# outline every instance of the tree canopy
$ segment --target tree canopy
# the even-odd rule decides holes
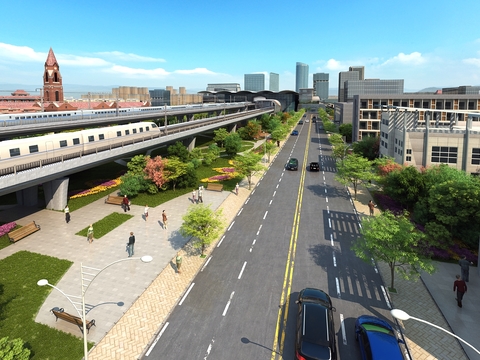
[[[354,189],[354,197],[356,200],[358,186],[362,183],[369,184],[369,181],[374,180],[376,176],[373,171],[372,162],[367,159],[356,154],[348,155],[342,160],[337,163],[337,174],[335,177],[336,180],[345,185],[351,184]]]
[[[247,177],[249,185],[249,189],[251,189],[251,184],[252,176],[258,171],[259,171],[265,168],[259,163],[262,157],[262,155],[249,152],[244,155],[235,157],[233,161],[234,166],[236,171],[243,176]]]
[[[229,132],[224,128],[219,128],[221,129],[214,130],[214,135],[215,135],[213,140],[217,143],[218,146],[222,148],[224,147],[224,143],[226,138],[229,134]]]
[[[184,145],[179,141],[178,140],[175,144],[168,146],[167,150],[168,152],[169,158],[173,157],[177,157],[180,161],[184,162],[188,162],[190,159],[190,154],[186,146]]]
[[[225,149],[226,153],[230,156],[233,156],[240,152],[242,143],[241,139],[238,133],[232,133],[225,138]]]

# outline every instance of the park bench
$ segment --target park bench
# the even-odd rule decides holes
[[[223,184],[213,183],[207,183],[207,185],[206,190],[217,191],[222,192],[223,188]]]
[[[55,316],[57,322],[58,318],[59,318],[70,323],[77,325],[83,333],[83,322],[81,318],[77,316],[75,316],[65,312],[63,308],[56,308],[58,307],[51,309],[51,311]],[[89,334],[89,330],[92,326],[96,326],[95,321],[93,318],[91,321],[87,321],[86,325],[87,331]]]
[[[39,230],[40,230],[40,225],[37,225],[34,220],[32,222],[18,229],[10,231],[8,234],[8,239],[9,237],[10,242],[14,243],[23,238]]]
[[[105,198],[105,203],[110,204],[118,205],[122,205],[123,201],[123,197],[120,196],[108,195],[106,199]]]

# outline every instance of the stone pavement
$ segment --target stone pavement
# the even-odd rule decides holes
[[[63,212],[16,207],[0,213],[2,221],[16,221],[22,225],[34,220],[42,226],[42,230],[15,244],[0,251],[0,259],[20,250],[27,250],[69,260],[75,263],[57,285],[66,293],[76,295],[80,293],[80,264],[101,267],[119,259],[126,258],[125,245],[131,230],[136,234],[135,257],[150,254],[154,260],[146,265],[138,261],[128,261],[105,270],[95,281],[86,294],[87,308],[87,319],[95,319],[98,325],[90,330],[88,340],[97,343],[89,354],[89,359],[138,359],[147,351],[166,321],[169,315],[215,248],[215,243],[207,249],[205,260],[200,258],[196,249],[190,247],[187,239],[180,236],[177,231],[181,224],[181,217],[192,203],[188,194],[151,209],[148,221],[143,219],[143,206],[132,206],[130,213],[134,217],[110,233],[90,244],[85,239],[74,234],[87,226],[115,211],[121,212],[120,208],[113,205],[104,204],[102,199],[72,213],[71,224],[65,224]],[[480,343],[476,322],[480,311],[473,302],[480,294],[479,278],[474,267],[471,271],[471,279],[462,310],[457,308],[452,289],[453,278],[458,269],[456,264],[439,264],[439,271],[432,275],[423,275],[423,281],[407,282],[396,276],[396,286],[400,293],[390,295],[393,305],[416,317],[432,322],[448,330],[452,329],[466,339],[470,336],[475,337],[469,341],[473,346]],[[412,320],[403,322],[408,345],[414,359],[468,359],[456,339],[428,325]],[[233,193],[204,191],[204,201],[215,209],[222,209],[226,225],[232,221],[250,194],[247,183],[242,182],[238,197]],[[62,321],[55,322],[55,317],[48,311],[54,307],[64,307],[67,312],[75,313],[74,309],[61,294],[53,290],[37,315],[35,320],[81,337],[80,330],[73,325]],[[368,213],[367,203],[370,197],[367,191],[361,190],[354,205],[360,215]],[[174,258],[179,249],[183,255],[182,274],[177,274]],[[163,230],[161,220],[161,212],[164,208],[169,216],[169,229]],[[378,264],[385,283],[389,283],[388,267],[384,264]],[[479,359],[473,354],[469,359]]]

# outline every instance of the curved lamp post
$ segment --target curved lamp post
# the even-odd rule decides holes
[[[86,324],[85,301],[85,294],[91,284],[100,273],[111,266],[120,262],[134,260],[140,260],[145,263],[151,262],[154,259],[150,256],[146,255],[140,258],[125,258],[113,262],[100,269],[84,266],[81,262],[81,296],[69,295],[65,293],[60,289],[54,285],[50,284],[47,279],[42,279],[37,282],[37,285],[42,286],[49,286],[60,292],[73,306],[82,320],[83,324],[84,353],[84,360],[88,360],[88,350],[87,333]],[[81,303],[73,301],[71,298],[77,299],[81,299]],[[81,310],[76,306],[81,305]],[[86,272],[86,270],[90,271],[92,272]]]
[[[456,338],[474,350],[480,355],[480,351],[464,340],[458,336],[453,333],[446,330],[434,324],[424,320],[411,316],[404,311],[399,309],[392,309],[390,312],[393,317],[400,320],[407,320],[412,319],[432,326],[447,333],[452,336]]]

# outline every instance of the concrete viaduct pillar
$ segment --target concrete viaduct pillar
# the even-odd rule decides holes
[[[183,145],[187,147],[188,151],[192,151],[195,147],[195,145],[196,137],[190,137],[183,140]]]
[[[67,204],[68,198],[68,191],[69,179],[70,178],[66,177],[53,180],[43,184],[43,186],[45,197],[46,208],[53,210],[63,210]]]

